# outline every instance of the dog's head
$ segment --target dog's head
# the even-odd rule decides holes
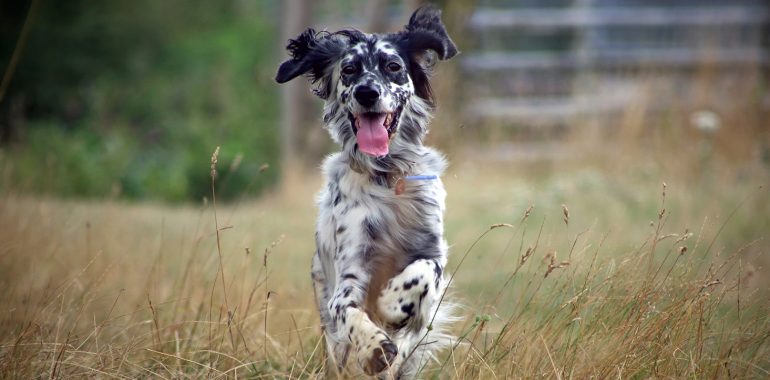
[[[313,29],[308,29],[288,44],[287,49],[293,57],[281,65],[275,80],[281,84],[306,73],[316,85],[314,93],[326,101],[324,120],[331,131],[333,138],[344,145],[357,144],[357,149],[369,156],[380,157],[388,155],[392,141],[400,140],[420,143],[425,129],[416,118],[427,119],[433,100],[428,78],[433,54],[443,61],[457,55],[457,48],[449,36],[440,18],[441,11],[432,7],[423,7],[414,12],[403,32],[388,34],[367,34],[354,30],[345,30],[333,33],[325,32],[316,33]]]

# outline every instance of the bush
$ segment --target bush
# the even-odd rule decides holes
[[[276,26],[269,15],[277,13],[273,3],[246,4],[234,1],[210,3],[175,0],[166,2],[141,1],[129,3],[49,2],[40,5],[9,92],[0,107],[6,173],[0,185],[6,189],[72,196],[105,196],[118,194],[133,199],[196,200],[210,192],[209,159],[214,148],[221,145],[220,166],[222,170],[219,195],[225,199],[259,192],[277,180],[275,169],[259,175],[260,165],[275,162],[278,152],[276,87],[272,82],[274,63],[269,52],[276,51]],[[8,51],[9,41],[6,36],[1,47]]]

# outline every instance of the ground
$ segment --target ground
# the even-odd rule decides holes
[[[766,270],[770,211],[765,174],[730,169],[711,176],[684,176],[653,162],[625,168],[546,162],[511,165],[471,162],[458,158],[444,179],[448,191],[446,225],[451,257],[447,272],[452,278],[451,299],[463,305],[455,331],[459,341],[453,349],[444,351],[422,376],[428,378],[577,378],[720,377],[762,378],[770,375],[770,303]],[[210,198],[196,205],[168,206],[159,204],[45,199],[11,192],[0,195],[0,375],[5,378],[78,378],[82,377],[225,378],[229,377],[312,378],[325,376],[321,331],[313,304],[309,268],[313,250],[314,194],[321,180],[311,173],[300,184],[288,185],[257,200],[214,205]]]

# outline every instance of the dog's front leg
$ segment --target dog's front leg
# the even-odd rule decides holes
[[[400,273],[391,279],[382,290],[378,300],[378,309],[385,322],[395,329],[400,329],[408,325],[414,326],[418,330],[430,323],[430,311],[441,296],[442,286],[443,259],[438,258],[432,259],[419,259],[410,264]]]
[[[446,287],[442,274],[445,263],[444,255],[439,257],[419,259],[408,265],[405,269],[390,280],[382,289],[377,301],[377,308],[380,316],[390,329],[402,332],[395,336],[400,355],[398,366],[400,375],[410,379],[425,358],[424,352],[428,345],[432,343],[430,339],[426,340],[427,334],[433,329],[434,315],[438,310],[440,300]],[[423,344],[423,353],[415,353],[421,343]]]
[[[362,307],[369,278],[363,267],[347,262],[344,266],[344,272],[341,272],[337,287],[334,295],[328,304],[329,310],[335,322],[338,340],[347,340],[351,344],[358,363],[367,374],[372,375],[380,372],[392,364],[397,354],[397,348],[386,333],[373,323]]]

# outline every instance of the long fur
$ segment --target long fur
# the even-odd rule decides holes
[[[451,302],[442,301],[447,285],[444,275],[448,248],[442,233],[446,194],[441,179],[407,182],[403,193],[394,189],[399,178],[412,175],[441,175],[446,167],[444,155],[422,144],[435,106],[429,82],[430,66],[426,64],[426,55],[435,54],[441,61],[457,55],[457,49],[447,33],[436,8],[427,7],[416,10],[403,32],[374,36],[351,29],[332,33],[308,30],[289,42],[287,49],[292,57],[280,66],[276,78],[280,84],[304,74],[315,84],[315,93],[324,100],[323,121],[333,140],[341,146],[341,151],[328,156],[321,167],[326,181],[317,199],[319,214],[316,227],[316,248],[311,271],[317,303],[333,364],[343,367],[350,361],[358,363],[351,370],[374,374],[381,378],[409,378],[453,338],[446,331],[453,319]],[[357,140],[358,118],[366,114],[388,115],[388,153],[377,158],[361,151]],[[372,105],[362,101],[362,87],[378,96]],[[350,72],[341,71],[347,65]]]

